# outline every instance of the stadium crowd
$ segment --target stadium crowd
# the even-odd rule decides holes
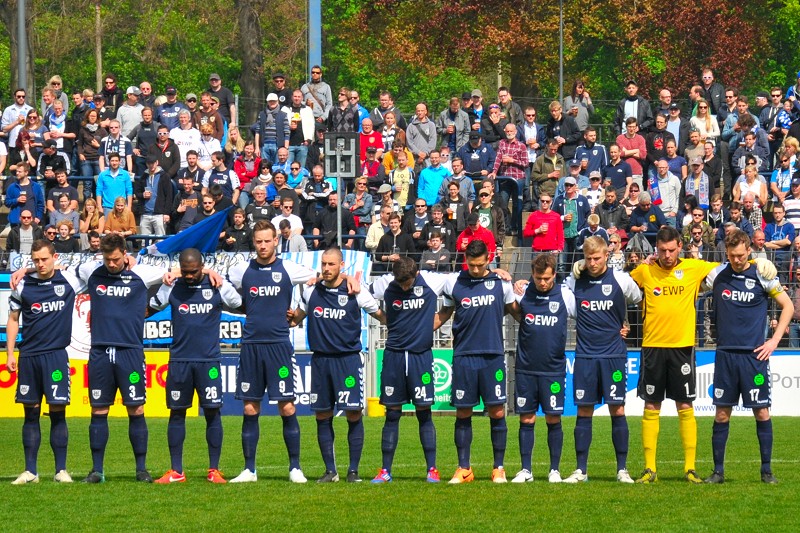
[[[799,130],[797,85],[758,92],[753,99],[717,82],[712,71],[704,69],[697,84],[688,89],[688,104],[678,103],[677,92],[663,87],[655,104],[639,95],[636,80],[627,80],[611,126],[617,137],[605,145],[598,143],[598,130],[589,123],[595,108],[585,82],[577,78],[565,100],[550,102],[546,121],[532,105],[520,106],[503,86],[491,97],[476,89],[451,98],[446,109],[439,111],[418,102],[411,118],[403,115],[388,92],[380,92],[379,105],[370,111],[362,105],[359,91],[344,87],[334,90],[322,78],[322,68],[314,65],[308,81],[293,89],[283,72],[274,73],[265,106],[251,126],[240,125],[234,95],[213,72],[206,89],[180,97],[172,84],[158,97],[149,81],[124,88],[113,74],[105,75],[103,90],[65,90],[60,75],[50,79],[38,105],[30,105],[24,89],[14,90],[14,102],[4,109],[0,123],[0,171],[9,173],[3,187],[11,237],[6,249],[27,251],[39,230],[61,250],[88,249],[90,232],[161,236],[176,233],[222,209],[233,206],[218,249],[252,252],[247,235],[257,220],[290,221],[291,231],[281,247],[325,249],[337,240],[336,205],[343,204],[344,245],[373,252],[376,262],[388,266],[390,255],[411,253],[424,267],[443,271],[459,263],[465,242],[488,230],[494,238],[493,252],[500,256],[507,236],[532,239],[533,250],[565,252],[561,265],[571,263],[582,234],[619,235],[619,246],[639,256],[648,249],[635,234],[644,233],[651,242],[655,231],[664,222],[684,232],[687,253],[711,257],[718,253],[722,226],[730,220],[747,231],[765,230],[765,246],[790,258],[794,239],[785,223],[771,226],[775,204],[785,204],[785,220],[794,228],[800,221],[800,189],[795,189]],[[335,181],[325,177],[323,140],[326,133],[359,132],[359,177],[346,180],[344,198],[338,198]],[[552,225],[541,201],[543,194],[563,223]],[[400,216],[400,228],[391,229],[384,205]],[[542,212],[524,220],[511,214],[514,210]],[[702,239],[691,244],[695,224],[701,224]],[[598,214],[601,222],[591,227],[587,215]],[[73,226],[63,230],[58,225],[66,218]],[[692,217],[695,206],[703,210],[703,217]],[[477,213],[481,230],[468,219]],[[521,190],[523,205],[513,205]]]

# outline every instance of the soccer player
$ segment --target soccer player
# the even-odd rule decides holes
[[[579,407],[574,433],[577,467],[563,482],[575,483],[588,481],[587,468],[589,450],[591,443],[594,406],[605,401],[609,408],[612,430],[612,442],[615,450],[617,467],[617,480],[622,483],[634,483],[626,468],[629,440],[629,430],[624,410],[627,376],[627,349],[621,332],[624,328],[628,304],[638,304],[641,300],[641,292],[636,284],[627,273],[607,268],[608,244],[600,237],[594,236],[586,239],[583,247],[585,272],[578,266],[566,281],[567,287],[574,292],[576,302],[580,302],[576,309],[576,328],[577,336],[574,371],[574,402]]]
[[[9,372],[18,372],[16,402],[24,405],[24,418],[22,436],[25,459],[25,470],[11,484],[38,483],[37,457],[41,441],[40,418],[42,396],[47,400],[51,424],[50,442],[55,458],[55,481],[70,483],[72,479],[66,469],[68,430],[65,418],[65,410],[70,401],[70,368],[66,347],[70,344],[72,317],[75,295],[80,289],[80,282],[69,273],[56,270],[53,244],[44,240],[35,240],[31,247],[31,257],[36,272],[27,275],[18,283],[9,298],[9,313],[7,323],[7,368]],[[21,318],[24,325],[19,360],[14,353]]]
[[[644,291],[644,322],[638,394],[645,402],[642,424],[642,437],[645,461],[645,468],[637,483],[652,483],[657,480],[656,459],[661,404],[665,396],[675,401],[679,419],[679,431],[684,451],[684,474],[687,481],[696,484],[703,482],[695,470],[697,427],[692,403],[696,397],[696,366],[694,352],[696,317],[695,303],[702,283],[708,274],[720,264],[696,259],[680,259],[682,248],[681,234],[674,228],[665,225],[656,234],[657,258],[655,262],[638,266],[630,275]],[[760,274],[766,279],[774,279],[775,268],[769,261],[758,259],[754,262]]]
[[[441,325],[436,322],[437,299],[448,276],[429,272],[419,272],[416,262],[408,257],[402,257],[393,262],[392,275],[382,276],[373,282],[370,289],[374,297],[385,302],[384,306],[388,332],[381,373],[381,390],[380,401],[387,409],[382,435],[382,467],[372,483],[386,483],[392,480],[391,472],[393,460],[397,445],[402,406],[410,402],[414,404],[419,425],[419,434],[427,466],[427,482],[439,483],[439,473],[436,467],[436,430],[432,420],[430,408],[434,400],[433,357],[431,349],[433,344],[433,331]]]
[[[283,425],[283,436],[289,457],[289,480],[295,483],[307,482],[300,465],[300,428],[296,417],[294,383],[294,349],[289,339],[289,326],[286,313],[291,308],[293,286],[305,283],[315,277],[315,271],[292,262],[280,259],[276,253],[278,234],[273,224],[266,220],[258,220],[253,229],[253,238],[256,255],[251,261],[234,266],[229,272],[229,280],[243,295],[246,315],[237,373],[237,387],[236,398],[244,401],[242,440],[245,469],[230,483],[257,482],[256,453],[260,435],[259,418],[265,389],[270,401],[277,401]]]
[[[502,327],[503,315],[516,307],[512,286],[489,270],[489,250],[482,240],[474,240],[465,249],[465,260],[467,269],[449,277],[444,290],[444,306],[438,313],[440,323],[444,323],[455,313],[453,328],[454,341],[452,386],[453,394],[452,404],[456,408],[455,439],[459,466],[449,483],[454,484],[474,481],[474,474],[470,464],[470,450],[472,439],[472,411],[482,398],[491,421],[491,437],[494,459],[492,482],[503,483],[507,481],[503,464],[507,437],[507,428],[504,410],[506,399],[506,370]]]
[[[778,483],[771,469],[773,433],[770,415],[771,397],[769,357],[778,345],[793,316],[794,306],[777,278],[765,280],[748,261],[751,252],[749,236],[741,230],[737,229],[724,238],[729,263],[715,268],[708,277],[713,283],[713,299],[717,320],[717,349],[715,359],[713,404],[717,407],[712,438],[714,470],[705,483],[724,483],[724,459],[732,407],[738,404],[741,395],[743,407],[752,409],[756,422],[756,430],[761,456],[761,482],[772,484]],[[772,338],[765,340],[765,325],[768,309],[769,298],[773,298],[781,309],[779,320]]]
[[[129,268],[125,239],[118,234],[107,234],[101,240],[102,264],[86,263],[78,267],[78,276],[85,284],[91,299],[91,315],[90,319],[91,345],[88,362],[88,387],[90,391],[91,419],[89,430],[89,441],[93,463],[92,470],[83,481],[87,483],[101,483],[105,481],[103,465],[105,451],[109,436],[108,417],[109,407],[113,404],[118,389],[129,416],[129,436],[136,462],[136,481],[153,482],[152,478],[146,467],[148,432],[144,414],[146,395],[145,361],[142,340],[148,288],[160,284],[165,271],[157,267],[139,264]]]
[[[348,422],[349,466],[346,482],[361,482],[358,471],[364,440],[364,429],[362,415],[364,400],[364,388],[363,363],[361,357],[361,308],[379,321],[385,322],[385,317],[376,300],[365,290],[356,295],[348,294],[348,285],[339,274],[344,267],[342,251],[334,247],[326,250],[321,257],[322,280],[310,287],[305,288],[299,307],[294,310],[292,323],[297,325],[308,315],[307,333],[309,347],[313,353],[311,364],[311,408],[315,413],[317,424],[319,445],[326,471],[316,482],[320,483],[339,482],[339,477],[335,464],[333,418],[335,408],[344,411]]]
[[[179,257],[181,276],[172,286],[164,284],[159,291],[150,301],[150,306],[158,311],[171,305],[173,336],[166,385],[166,399],[170,414],[167,435],[171,460],[171,469],[154,482],[163,484],[186,481],[183,466],[183,445],[186,433],[185,422],[187,409],[192,406],[193,395],[196,390],[206,421],[206,437],[209,454],[208,482],[217,483],[226,482],[219,470],[219,461],[223,436],[223,430],[220,412],[222,405],[222,380],[220,370],[219,326],[223,304],[231,308],[239,308],[242,302],[241,297],[229,282],[225,281],[220,288],[215,288],[203,270],[203,256],[196,248],[182,250]]]
[[[540,254],[531,263],[532,283],[528,283],[524,295],[515,297],[520,307],[511,312],[514,319],[520,323],[515,368],[516,408],[520,417],[519,444],[522,467],[511,483],[533,482],[532,463],[536,414],[541,405],[547,426],[550,461],[549,482],[557,483],[562,481],[559,468],[563,444],[563,431],[561,421],[565,399],[567,322],[569,316],[575,316],[575,296],[566,286],[556,284],[557,258],[551,254]]]

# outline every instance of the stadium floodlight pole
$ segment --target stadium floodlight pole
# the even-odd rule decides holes
[[[17,22],[18,26],[17,31],[18,81],[17,86],[27,90],[27,43],[26,20],[25,14],[26,10],[26,0],[18,0],[17,5]]]
[[[305,72],[309,72],[311,67],[315,65],[322,65],[321,51],[322,41],[321,34],[322,30],[321,9],[321,0],[308,0],[308,67]]]
[[[564,87],[563,68],[564,56],[563,45],[564,29],[563,0],[559,0],[559,72],[559,102],[563,102],[564,94],[563,95]]]

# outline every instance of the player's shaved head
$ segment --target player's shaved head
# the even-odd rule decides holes
[[[333,256],[337,262],[343,262],[343,255],[341,250],[337,247],[332,247],[327,249],[323,253],[323,257],[327,256],[329,257]]]
[[[194,248],[187,248],[182,251],[179,256],[179,261],[181,265],[190,264],[203,263],[203,257],[201,253],[198,249]]]

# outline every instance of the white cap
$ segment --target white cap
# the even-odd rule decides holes
[[[266,101],[278,101],[279,99],[276,93],[269,93],[266,98]]]

